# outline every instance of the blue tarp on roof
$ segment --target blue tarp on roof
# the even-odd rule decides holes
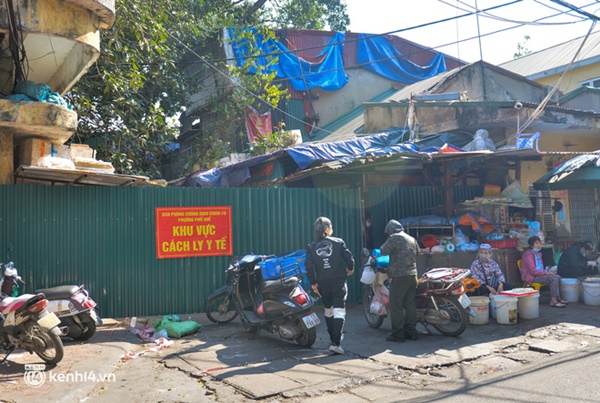
[[[296,147],[278,151],[271,154],[259,156],[221,168],[214,168],[205,172],[198,174],[196,178],[196,186],[205,187],[235,187],[244,183],[250,176],[250,167],[273,160],[285,153],[290,156],[300,169],[305,169],[314,163],[324,163],[334,161],[339,161],[346,164],[358,157],[365,156],[379,156],[392,153],[405,152],[418,152],[418,146],[413,143],[398,143],[403,133],[395,132],[382,133],[351,140],[331,143],[313,143],[303,144]]]
[[[390,128],[385,132],[345,141],[326,143],[308,143],[299,145],[292,148],[277,151],[270,154],[254,157],[244,161],[221,168],[215,168],[202,172],[195,172],[176,186],[219,187],[236,187],[242,185],[251,176],[250,169],[261,164],[278,163],[282,161],[282,157],[291,157],[291,163],[297,165],[297,170],[303,170],[315,164],[336,161],[347,164],[360,157],[389,155],[403,152],[419,154],[426,154],[432,152],[432,148],[438,148],[445,144],[454,144],[462,146],[473,139],[469,133],[442,133],[428,136],[424,139],[412,142],[403,141],[407,133],[407,128]]]
[[[383,133],[375,135],[344,141],[329,143],[321,143],[317,144],[313,143],[304,144],[285,150],[291,156],[301,169],[305,169],[310,166],[313,162],[322,162],[339,161],[346,164],[358,157],[367,155],[378,156],[392,153],[405,152],[418,152],[417,146],[413,143],[397,143],[401,136],[396,133]]]
[[[270,65],[268,60],[263,56],[256,58],[258,65],[276,72],[278,77],[289,79],[292,88],[299,91],[320,87],[324,90],[333,91],[341,89],[349,81],[344,70],[343,59],[345,34],[340,32],[336,33],[318,56],[323,59],[318,63],[311,63],[290,52],[281,42],[272,39],[264,40],[262,35],[254,29],[248,29],[252,34],[253,46],[259,50],[261,55],[270,54],[276,54],[279,62]],[[233,40],[232,45],[238,66],[243,66],[249,52],[248,39],[236,39],[235,31],[230,28],[229,33]],[[255,68],[251,68],[251,72],[255,72]]]
[[[434,56],[429,64],[425,66],[419,66],[408,60],[399,52],[387,38],[379,36],[373,37],[363,34],[358,34],[358,50],[357,54],[358,64],[367,70],[392,80],[408,84],[412,84],[427,78],[443,73],[447,70],[443,54],[439,53]]]
[[[331,91],[339,90],[347,84],[348,78],[345,73],[343,57],[344,51],[345,33],[337,32],[330,40],[318,56],[321,62],[311,63],[301,58],[281,43],[273,39],[264,40],[263,36],[252,27],[241,31],[229,30],[233,50],[238,66],[242,66],[251,53],[250,49],[257,50],[261,55],[255,58],[258,65],[275,72],[279,78],[287,78],[294,89],[300,91],[319,87],[324,90]],[[394,81],[409,84],[437,75],[447,70],[444,54],[439,53],[434,56],[428,65],[420,66],[406,59],[387,37],[358,34],[357,61],[358,65],[367,70]],[[278,59],[274,62],[263,55],[275,54]],[[249,71],[256,72],[253,66]],[[248,39],[248,31],[251,35]],[[252,41],[251,47],[248,41]]]

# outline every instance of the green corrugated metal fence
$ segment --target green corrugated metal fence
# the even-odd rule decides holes
[[[232,206],[234,253],[283,254],[304,248],[313,238],[313,223],[316,217],[323,215],[332,219],[335,236],[343,237],[354,254],[358,267],[362,245],[360,197],[359,189],[307,189],[239,188],[232,189],[168,188],[60,187],[26,185],[0,187],[0,262],[12,260],[27,283],[25,291],[65,284],[84,284],[101,307],[101,315],[109,317],[194,313],[203,311],[208,294],[224,282],[224,273],[232,257],[204,257],[169,259],[157,259],[155,241],[155,207],[213,206]],[[430,187],[404,188],[369,188],[367,194],[372,212],[376,246],[384,242],[383,228],[390,218],[399,218],[424,214],[425,208],[440,205],[443,199]],[[360,302],[359,268],[349,282],[349,302]],[[482,188],[456,188],[455,201],[461,201],[481,195]],[[14,248],[9,257],[6,249],[9,244]]]
[[[317,216],[324,215],[332,218],[335,234],[344,238],[358,260],[361,245],[360,206],[358,189],[269,189],[247,188],[224,189],[171,188],[54,187],[23,186],[0,186],[0,249],[13,245],[12,255],[1,254],[0,261],[12,260],[27,283],[25,291],[64,284],[84,284],[99,305],[103,316],[116,317],[202,312],[208,294],[223,283],[225,270],[232,257],[204,257],[169,259],[157,259],[155,245],[155,207],[232,206],[234,253],[283,254],[304,248],[313,238],[312,224]],[[350,280],[350,301],[358,301],[360,294],[358,277]]]

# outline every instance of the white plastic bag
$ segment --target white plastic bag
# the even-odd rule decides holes
[[[367,285],[372,285],[375,280],[376,276],[375,272],[372,267],[371,267],[367,265],[363,269],[362,276],[361,274],[360,282]]]
[[[379,291],[379,287],[375,288],[375,292],[371,302],[370,308],[370,312],[373,314],[380,315],[384,315],[386,311],[385,306],[383,301],[383,297]]]
[[[470,243],[470,241],[468,237],[464,234],[460,228],[458,229],[457,229],[455,234],[453,238],[453,242],[456,247],[461,247],[462,245],[466,245]]]

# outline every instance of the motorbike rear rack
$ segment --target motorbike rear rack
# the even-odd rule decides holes
[[[444,291],[446,290],[456,283],[469,276],[472,272],[468,269],[456,268],[436,268],[438,269],[433,269],[427,272],[421,277],[421,281],[426,284],[433,285],[436,291]]]

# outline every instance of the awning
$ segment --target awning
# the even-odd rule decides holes
[[[600,153],[593,153],[591,154],[583,154],[571,159],[556,167],[551,171],[540,178],[533,183],[534,189],[539,190],[559,190],[589,188],[600,188]]]

